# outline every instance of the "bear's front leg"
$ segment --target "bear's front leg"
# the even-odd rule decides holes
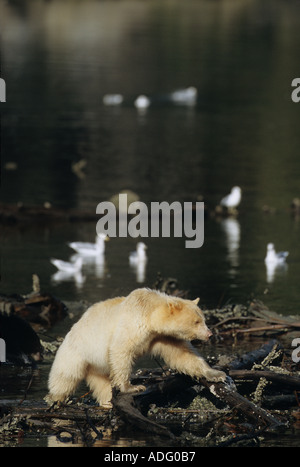
[[[116,387],[118,389],[122,392],[127,393],[134,393],[143,391],[147,388],[143,385],[131,385],[130,379],[134,358],[131,353],[123,353],[111,351],[109,360],[110,368],[110,376],[112,387]]]
[[[181,371],[191,376],[199,378],[204,377],[207,381],[212,382],[221,382],[226,380],[226,374],[222,371],[216,370],[210,367],[203,358],[199,355],[192,353],[188,359],[189,360],[185,367],[184,371]]]
[[[226,377],[225,373],[221,371],[212,369],[198,353],[194,347],[189,343],[185,341],[170,337],[162,337],[152,342],[151,354],[162,357],[166,363],[168,365],[173,369],[193,377],[199,378],[203,377],[209,381],[217,382],[221,381],[225,381]]]
[[[206,364],[208,368],[204,368],[201,373],[203,374],[201,375],[196,375],[199,377],[203,376],[207,381],[212,382],[224,382],[226,378],[226,374],[222,371],[213,369]]]

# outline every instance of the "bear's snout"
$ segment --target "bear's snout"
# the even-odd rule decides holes
[[[209,339],[212,335],[212,331],[211,333],[210,329],[207,328],[206,332],[205,333],[205,340],[209,340]]]
[[[212,335],[212,333],[209,328],[205,325],[199,329],[198,328],[195,336],[194,339],[198,339],[202,341],[208,341],[209,339]]]

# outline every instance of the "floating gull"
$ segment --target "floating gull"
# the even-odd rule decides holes
[[[288,264],[285,262],[281,263],[265,263],[266,269],[266,279],[268,283],[272,283],[275,279],[275,277],[283,277],[286,273],[288,269]]]
[[[146,266],[147,262],[147,258],[146,251],[147,247],[143,242],[139,242],[137,245],[136,249],[137,250],[129,254],[129,262],[131,267],[135,270],[136,274],[136,279],[138,283],[141,283],[145,281]]]
[[[268,265],[272,264],[273,265],[280,265],[284,264],[289,253],[290,252],[284,251],[276,253],[273,243],[268,243],[267,248],[267,253],[265,259],[265,264]]]
[[[105,257],[102,255],[95,257],[94,265],[95,271],[95,276],[100,279],[103,279],[105,276],[106,264]]]
[[[147,109],[150,105],[150,100],[147,96],[143,95],[139,95],[135,100],[134,102],[134,106],[138,109],[143,109],[141,110]]]
[[[132,263],[131,267],[135,270],[136,276],[136,282],[138,283],[142,283],[145,281],[146,273],[146,261],[141,261],[143,262],[139,262],[133,265]]]
[[[103,96],[103,101],[104,105],[111,106],[118,106],[122,104],[124,99],[123,100],[123,96],[120,94],[107,94]]]
[[[235,186],[231,189],[231,193],[226,196],[221,200],[220,205],[229,209],[234,209],[240,204],[241,200],[241,188],[237,186]]]
[[[81,289],[81,287],[85,281],[85,277],[83,276],[81,271],[75,272],[77,273],[72,273],[61,271],[57,271],[56,273],[51,276],[52,281],[58,283],[66,281],[74,280],[77,287]]]
[[[181,89],[177,90],[170,94],[170,98],[173,103],[180,105],[195,105],[197,101],[197,97],[198,93],[197,89],[194,87],[187,87],[189,88]]]
[[[146,252],[147,246],[142,242],[138,242],[140,243],[137,243],[136,251],[132,252],[129,256],[129,260],[130,264],[136,264],[138,263],[147,261],[147,257]]]
[[[53,259],[52,257],[51,262],[59,271],[67,273],[71,275],[71,274],[75,274],[81,271],[83,263],[82,258],[79,257],[75,262],[68,262],[57,259]]]
[[[240,226],[239,222],[235,219],[230,218],[222,219],[221,226],[226,236],[226,244],[228,252],[227,257],[233,269],[229,272],[233,272],[235,267],[236,269],[239,265],[239,258],[240,236]]]
[[[71,256],[71,261],[75,262],[78,257],[79,257],[83,260],[83,265],[87,273],[91,273],[92,274],[96,277],[100,279],[103,279],[105,274],[106,263],[105,256],[104,254],[100,254],[92,256],[88,256],[79,254],[80,253],[76,253]]]
[[[72,242],[68,243],[69,246],[80,254],[84,256],[94,256],[102,254],[104,254],[105,248],[105,243],[108,239],[107,235],[102,233],[96,236],[96,238],[95,243],[83,242]]]

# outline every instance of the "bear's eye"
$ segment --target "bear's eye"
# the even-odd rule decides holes
[[[195,322],[195,326],[196,325],[200,324],[200,320],[196,320]]]

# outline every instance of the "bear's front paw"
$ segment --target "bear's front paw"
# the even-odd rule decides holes
[[[113,405],[111,402],[107,401],[108,402],[99,403],[100,407],[104,409],[112,409]]]
[[[131,385],[127,387],[124,392],[129,393],[134,393],[141,392],[146,390],[146,387],[143,385]]]
[[[224,382],[226,378],[226,373],[225,373],[222,371],[211,369],[207,371],[204,376],[208,381],[217,382]]]

